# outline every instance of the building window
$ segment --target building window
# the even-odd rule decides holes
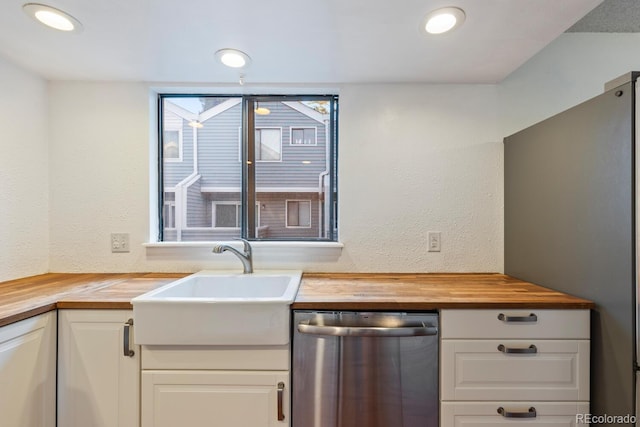
[[[317,128],[291,128],[291,137],[290,144],[293,145],[309,146],[313,146],[317,145],[317,141],[316,136]]]
[[[286,227],[290,227],[311,228],[311,200],[286,200]]]
[[[231,96],[164,94],[159,96],[159,175],[159,241],[215,241],[241,237],[251,240],[272,240],[337,241],[337,158],[338,96],[256,95]],[[255,114],[255,107],[259,103],[269,114]],[[201,126],[188,126],[197,121]]]
[[[255,130],[255,159],[258,161],[281,161],[282,146],[281,142],[282,138],[281,135],[283,130],[272,128],[260,128]]]
[[[165,161],[177,161],[181,160],[182,133],[181,130],[164,130],[162,143],[163,147],[163,155]]]
[[[213,202],[212,215],[214,228],[240,228],[242,223],[242,211],[240,202]],[[260,207],[259,203],[256,203],[256,214],[258,218],[256,222],[259,226],[260,223],[259,218]]]
[[[170,229],[175,229],[175,201],[166,201],[165,199],[164,204],[163,212],[164,224],[165,228]]]
[[[213,202],[213,228],[240,228],[241,222],[241,204],[238,202]]]

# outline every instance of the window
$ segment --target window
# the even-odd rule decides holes
[[[309,146],[313,145],[317,145],[316,138],[316,127],[312,128],[291,128],[291,136],[290,145],[305,145]]]
[[[281,161],[281,151],[282,146],[281,141],[281,129],[270,129],[263,128],[255,130],[255,159],[258,161]]]
[[[240,228],[242,221],[241,222],[242,217],[241,202],[213,202],[213,228]],[[258,218],[257,223],[259,227],[259,214],[260,206],[258,202],[256,205],[256,210]]]
[[[214,202],[213,207],[213,226],[216,228],[240,228],[241,222],[241,206],[240,202]]]
[[[311,200],[286,200],[286,209],[287,227],[298,227],[311,228]]]
[[[165,161],[175,161],[181,159],[181,130],[165,130],[163,133],[163,153]]]
[[[253,240],[304,240],[337,241],[337,148],[338,96],[265,96],[259,95],[232,96],[167,94],[159,96],[159,194],[161,201],[158,214],[160,225],[158,232],[160,241],[215,241],[241,237]],[[253,111],[258,102],[269,114],[257,114]],[[197,121],[200,126],[189,126]]]
[[[175,228],[175,201],[166,201],[165,199],[164,205],[163,216],[165,219],[165,227],[169,229]]]

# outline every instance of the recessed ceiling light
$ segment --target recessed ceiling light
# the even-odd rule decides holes
[[[442,34],[453,30],[461,25],[465,19],[465,14],[463,10],[456,7],[448,7],[431,11],[425,18],[423,22],[423,30],[430,34]]]
[[[62,31],[69,32],[78,32],[82,31],[83,26],[76,18],[61,10],[46,5],[34,3],[28,3],[23,5],[23,10],[30,16],[39,22],[51,28]]]
[[[188,125],[194,128],[202,128],[204,127],[203,123],[202,123],[198,120],[194,120],[196,119],[189,121]]]
[[[239,50],[226,48],[219,50],[215,53],[216,57],[225,65],[232,68],[242,68],[246,66],[250,63],[250,57],[245,53]]]

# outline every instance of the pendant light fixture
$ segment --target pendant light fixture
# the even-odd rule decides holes
[[[268,108],[264,107],[260,107],[259,103],[260,102],[256,101],[254,112],[258,115],[268,115],[270,114],[270,110]]]

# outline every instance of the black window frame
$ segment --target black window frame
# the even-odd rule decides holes
[[[242,106],[241,147],[242,178],[241,185],[241,206],[242,212],[241,237],[253,241],[299,241],[338,242],[338,178],[337,174],[338,158],[338,136],[339,98],[338,94],[320,95],[249,95],[227,94],[211,94],[159,93],[157,97],[157,147],[158,203],[156,209],[158,221],[158,242],[164,242],[164,221],[163,217],[164,199],[164,181],[163,160],[164,149],[163,106],[165,98],[201,98],[205,97],[232,98],[240,98]],[[326,209],[329,215],[329,229],[325,231],[327,238],[257,238],[256,233],[256,227],[248,224],[255,224],[256,189],[255,176],[255,108],[257,103],[266,102],[287,102],[307,101],[329,101],[329,141],[325,142],[329,145],[329,157],[327,165],[329,180],[329,190],[325,196],[324,203],[329,204],[330,208]]]

